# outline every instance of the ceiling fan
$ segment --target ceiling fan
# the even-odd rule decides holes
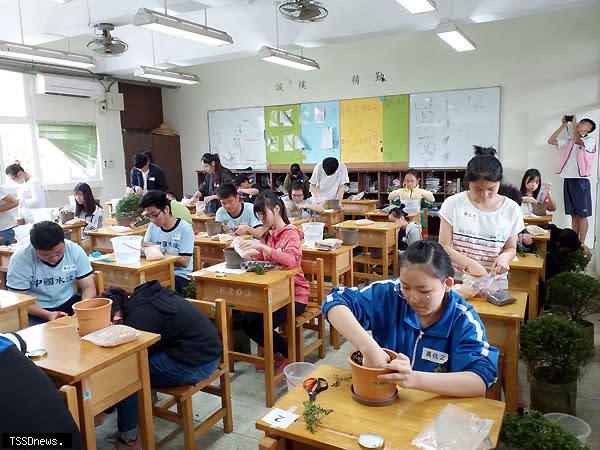
[[[321,21],[327,17],[328,11],[321,2],[314,0],[292,0],[284,3],[279,6],[279,10],[282,15],[288,19],[298,22],[317,22]]]
[[[114,25],[110,23],[100,23],[94,26],[95,32],[98,37],[88,42],[87,47],[96,53],[102,56],[117,56],[122,54],[128,50],[128,44],[118,38],[111,35],[111,31],[114,30]]]

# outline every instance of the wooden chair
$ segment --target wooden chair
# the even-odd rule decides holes
[[[104,274],[100,271],[94,271],[93,274],[97,297],[98,296],[105,290],[103,275]]]
[[[176,423],[182,426],[184,434],[184,449],[189,450],[195,449],[195,442],[198,437],[210,429],[214,424],[223,419],[224,433],[230,433],[233,429],[229,367],[227,331],[227,319],[226,302],[221,299],[213,301],[188,300],[204,312],[209,318],[214,319],[223,344],[223,354],[220,364],[214,373],[206,379],[195,384],[172,387],[164,387],[152,388],[158,392],[168,395],[169,397],[156,403],[153,407],[153,415],[168,421]],[[221,397],[221,407],[214,411],[204,422],[194,425],[192,396],[200,391]],[[168,410],[174,405],[178,406],[176,412]],[[211,384],[219,378],[218,387]]]
[[[194,246],[193,257],[193,271],[197,271],[202,269],[201,254],[201,250],[199,246]]]
[[[59,392],[61,395],[76,424],[79,429],[80,427],[79,416],[77,395],[77,391],[75,387],[71,385],[64,385],[60,387]]]
[[[296,317],[295,331],[296,333],[296,351],[297,361],[304,361],[305,355],[319,349],[319,358],[324,358],[326,341],[325,336],[325,323],[324,318],[321,312],[321,305],[325,294],[324,285],[324,265],[322,257],[312,261],[302,261],[302,269],[309,284],[311,290],[307,306],[304,312]],[[316,331],[317,337],[309,343],[305,343],[304,336],[305,329]]]

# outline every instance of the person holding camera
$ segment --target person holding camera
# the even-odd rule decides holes
[[[588,217],[592,215],[592,206],[591,189],[589,180],[597,150],[595,137],[590,136],[597,126],[590,118],[585,118],[577,122],[575,115],[564,115],[561,125],[548,139],[549,144],[557,146],[561,153],[556,171],[564,180],[563,194],[564,192],[565,213],[571,216],[571,228],[578,234],[580,241],[584,243],[588,229]],[[572,128],[572,137],[565,139],[558,138],[563,129],[567,128],[569,123],[575,124]]]

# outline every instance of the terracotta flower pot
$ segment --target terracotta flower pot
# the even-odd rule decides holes
[[[240,269],[241,263],[245,260],[232,248],[223,248],[224,257],[226,265],[226,268],[235,269]]]
[[[60,220],[62,224],[64,224],[70,220],[74,219],[74,213],[69,211],[62,211],[60,214]]]
[[[206,222],[206,227],[208,236],[215,236],[218,234],[223,232],[222,223],[219,221],[214,221],[212,222]]]
[[[116,217],[116,221],[117,225],[122,226],[130,227],[131,225],[132,220],[131,217],[123,215],[121,215]]]
[[[381,402],[393,401],[397,395],[397,384],[379,380],[378,375],[394,372],[388,369],[373,368],[363,367],[352,360],[352,355],[360,350],[355,349],[348,354],[348,359],[351,369],[353,394],[358,400],[375,405]],[[399,355],[395,352],[387,349],[382,349],[389,355],[390,359],[394,359]]]
[[[352,228],[341,227],[339,230],[339,235],[341,240],[342,240],[344,245],[356,245],[358,241],[358,229]]]
[[[80,337],[98,330],[108,327],[111,323],[111,316],[112,300],[107,298],[96,298],[83,300],[74,304],[73,309],[78,322],[78,330]]]

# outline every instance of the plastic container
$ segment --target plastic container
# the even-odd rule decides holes
[[[312,242],[319,241],[323,240],[323,233],[325,224],[322,222],[309,222],[302,224],[302,229],[304,233],[304,240],[307,242]]]
[[[553,422],[558,424],[565,430],[570,432],[576,436],[582,444],[584,447],[591,433],[591,428],[589,424],[580,418],[568,414],[560,413],[545,413],[544,417]]]
[[[117,263],[128,264],[136,263],[140,261],[141,247],[143,237],[138,235],[139,236],[120,236],[111,238],[111,241],[115,257]]]
[[[111,316],[112,300],[105,298],[96,298],[94,299],[88,299],[75,303],[72,307],[75,313],[78,323],[78,332],[80,336],[83,336],[93,332],[107,327],[111,325]]]
[[[205,206],[205,202],[203,201],[197,201],[195,205],[196,211],[196,215],[200,215],[204,214]]]
[[[314,364],[306,362],[294,362],[296,363],[291,363],[286,366],[283,371],[287,382],[288,391],[292,390],[296,385],[302,383],[308,376],[316,367]]]

